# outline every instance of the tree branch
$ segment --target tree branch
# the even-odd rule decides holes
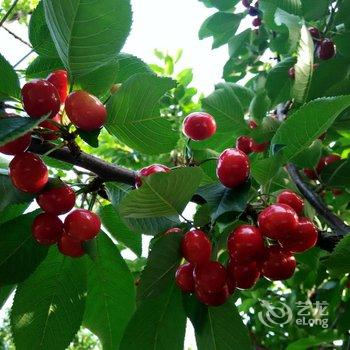
[[[289,174],[292,180],[295,184],[299,190],[308,201],[315,209],[317,213],[321,216],[332,230],[335,236],[343,236],[350,233],[350,227],[346,224],[336,215],[330,210],[327,207],[321,198],[305,183],[303,181],[299,173],[299,172],[294,164],[289,163],[286,167]]]
[[[0,27],[2,26],[9,16],[16,6],[19,0],[15,0],[7,12],[1,20],[0,23]]]
[[[135,183],[136,172],[116,165],[111,164],[91,155],[81,152],[77,155],[73,155],[67,147],[50,152],[49,157],[81,167],[92,172],[104,181],[114,181],[132,185],[136,184]],[[32,139],[32,143],[29,149],[31,152],[43,155],[51,150],[56,146],[47,142],[43,143],[37,139]]]

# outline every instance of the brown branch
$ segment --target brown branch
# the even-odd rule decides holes
[[[15,33],[3,25],[2,28],[6,31],[12,36],[16,39],[18,40],[29,47],[32,48],[31,44],[30,44],[26,41],[24,40]]]
[[[135,178],[136,174],[134,171],[115,165],[111,164],[96,157],[82,152],[74,156],[67,147],[50,152],[49,157],[78,166],[90,171],[95,174],[104,181],[114,181],[131,185],[135,185]],[[31,152],[43,155],[53,149],[55,146],[49,143],[43,143],[37,139],[32,139],[32,143],[29,149]]]

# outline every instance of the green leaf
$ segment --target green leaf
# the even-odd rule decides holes
[[[21,203],[17,204],[12,204],[7,206],[4,210],[0,212],[0,224],[2,224],[6,222],[14,219],[23,214],[29,206],[30,203]]]
[[[21,350],[31,349],[44,350],[59,350],[67,348],[70,343],[79,329],[82,322],[85,305],[86,281],[86,266],[84,258],[76,259],[66,257],[59,253],[56,247],[53,247],[45,260],[34,273],[24,282],[17,287],[11,314],[11,326],[14,338],[16,349]]]
[[[13,100],[20,100],[20,88],[19,79],[15,71],[9,62],[0,54],[0,72],[1,76],[0,83],[0,101]]]
[[[263,120],[266,116],[271,104],[271,102],[268,96],[267,95],[266,91],[261,92],[256,95],[255,95],[251,103],[250,108],[250,116],[255,120],[259,121]]]
[[[43,0],[47,24],[59,55],[73,79],[89,73],[106,64],[113,59],[123,46],[131,28],[132,16],[130,4],[129,0],[108,0],[91,3],[78,0],[70,0],[68,5],[66,0]]]
[[[350,33],[348,30],[347,32],[337,33],[334,37],[334,41],[336,45],[337,51],[338,52],[345,56],[350,57]]]
[[[301,15],[302,5],[302,1],[300,0],[263,0],[264,3],[269,3],[273,4],[283,10],[291,14],[297,15]]]
[[[295,101],[299,103],[304,103],[307,98],[310,87],[312,77],[313,73],[314,51],[314,47],[313,40],[306,26],[302,25],[298,53],[297,63],[295,65],[295,80],[292,91],[292,97],[294,97]]]
[[[41,56],[38,56],[30,63],[26,70],[25,74],[27,79],[41,78],[45,78],[53,71],[64,68],[64,66],[62,62],[59,58],[53,58]]]
[[[328,329],[318,333],[316,336],[311,334],[304,338],[302,338],[290,343],[287,347],[286,350],[301,350],[313,348],[316,348],[321,345],[328,344],[333,344],[333,340],[334,341],[339,339],[339,333],[334,330]]]
[[[158,173],[142,179],[142,185],[139,189],[129,192],[121,202],[119,209],[120,213],[123,218],[151,218],[165,216],[176,215],[181,214],[185,207],[188,203],[199,186],[203,173],[199,167],[192,167],[188,168],[183,168],[175,169],[168,173]]]
[[[101,130],[101,129],[96,130],[91,132],[87,132],[80,129],[78,129],[78,133],[81,139],[87,143],[89,145],[94,148],[98,148],[99,146],[99,142],[98,138],[100,134]]]
[[[205,20],[201,27],[199,31],[199,38],[203,39],[207,37],[213,36],[213,40],[214,39],[212,48],[217,48],[223,45],[228,42],[231,37],[235,34],[240,24],[240,22],[243,16],[241,14],[237,14],[225,12],[217,12]]]
[[[340,188],[346,188],[350,186],[350,180],[349,176],[350,166],[350,160],[342,160],[333,163],[329,165],[322,169],[321,176],[322,181],[326,186]]]
[[[234,349],[251,350],[252,346],[248,331],[243,322],[235,306],[229,302],[227,302],[223,305],[218,307],[203,307],[203,310],[200,315],[201,319],[200,322],[191,318],[192,323],[194,324],[198,350],[230,350]]]
[[[250,44],[252,34],[252,30],[250,29],[246,29],[246,30],[236,35],[232,36],[230,40],[228,42],[229,54],[230,58],[236,58],[245,54],[248,52],[248,47]]]
[[[329,1],[327,0],[301,0],[302,4],[303,16],[304,14],[305,19],[309,21],[313,20],[317,20],[326,16],[328,11]]]
[[[29,203],[33,200],[33,196],[20,191],[15,188],[12,183],[10,179],[7,175],[0,174],[0,190],[2,194],[0,198],[0,209],[1,217],[4,213],[2,212],[9,206],[15,204],[20,204]]]
[[[220,10],[220,11],[224,11],[232,9],[239,1],[240,0],[198,0],[205,4],[205,6],[210,7],[214,7]]]
[[[117,56],[118,60],[119,66],[115,83],[123,83],[134,74],[141,73],[153,74],[153,72],[147,64],[137,57],[130,54],[125,53],[121,53]]]
[[[0,290],[0,308],[1,310],[11,295],[14,291],[16,287],[15,285],[7,285],[9,286],[2,287]]]
[[[55,46],[54,42],[52,40],[49,29],[46,23],[43,2],[41,0],[33,12],[30,20],[28,29],[29,33],[29,39],[35,52],[41,56],[45,59],[49,58],[60,61],[58,58],[58,53]]]
[[[171,234],[159,238],[154,245],[153,245],[148,258],[146,266],[142,273],[137,295],[138,300],[142,302],[147,299],[159,297],[164,293],[173,282],[176,270],[180,263],[182,258],[180,246],[182,238],[182,234]]]
[[[337,245],[327,260],[326,263],[327,268],[331,270],[335,274],[339,275],[350,272],[350,262],[348,258],[349,254],[350,244],[350,235],[346,235]]]
[[[284,145],[283,151],[284,160],[287,161],[296,156],[305,149],[316,139],[329,128],[340,113],[350,105],[350,96],[341,96],[337,97],[316,99],[303,106],[295,112],[280,126],[272,140],[272,145]]]
[[[175,82],[168,78],[161,78],[154,75],[146,74],[135,74],[125,82],[117,93],[112,96],[107,105],[108,113],[108,119],[106,126],[108,131],[130,147],[147,154],[154,154],[165,153],[173,149],[178,139],[178,133],[173,131],[170,122],[160,115],[159,110],[159,101],[165,92],[176,86]]]
[[[272,106],[276,106],[279,103],[288,101],[291,97],[291,89],[293,85],[293,81],[289,78],[288,73],[289,69],[294,66],[296,62],[295,58],[287,58],[276,65],[270,70],[267,76],[266,87],[267,93],[272,102]]]
[[[22,136],[33,129],[37,127],[41,122],[45,120],[49,116],[45,116],[39,119],[35,119],[22,117],[4,118],[0,118],[0,146],[1,146]]]
[[[34,218],[38,213],[37,211],[32,213],[21,216],[10,221],[8,221],[0,225],[0,286],[18,283],[26,279],[38,266],[45,258],[47,254],[47,248],[38,244],[33,238],[31,232],[31,228]]]
[[[204,204],[204,205],[199,206],[193,218],[195,228],[196,227],[201,227],[206,225],[210,223],[211,221],[211,209],[209,205],[208,204]]]
[[[100,207],[99,211],[99,215],[101,219],[104,226],[108,231],[117,241],[122,243],[129,248],[136,254],[141,257],[142,249],[142,238],[140,234],[133,232],[125,225],[120,216],[117,210],[111,205],[106,206]]]
[[[157,298],[151,298],[143,301],[136,311],[126,329],[120,348],[120,350],[176,350],[183,349],[185,336],[186,316],[182,301],[182,293],[173,282],[162,296]]]
[[[88,288],[84,318],[84,325],[97,335],[101,341],[105,350],[114,349],[118,349],[125,329],[135,309],[135,287],[133,278],[125,262],[121,256],[119,250],[105,234],[100,233],[96,241],[97,245],[97,256],[95,260],[89,264],[90,267],[88,277]]]
[[[273,157],[267,158],[253,161],[251,165],[251,174],[255,181],[257,181],[260,185],[264,185],[272,181],[277,174],[281,166],[281,162],[279,158],[280,157],[275,156]]]
[[[292,159],[292,163],[297,165],[300,168],[314,168],[318,162],[321,156],[322,151],[322,147],[323,145],[321,140],[317,139],[307,148]]]
[[[230,189],[222,185],[217,183],[209,185],[199,188],[197,194],[204,198],[208,204],[211,210],[211,218],[215,220],[225,213],[232,212],[242,212],[245,210],[248,200],[249,191],[251,186],[250,182],[247,183],[239,187],[234,189]]]
[[[147,235],[155,235],[165,231],[169,228],[176,226],[180,223],[178,215],[175,215],[167,217],[160,217],[140,219],[130,218],[122,218],[125,223],[129,228],[135,232],[140,233]],[[119,212],[119,205],[122,200],[132,189],[130,186],[118,184],[114,182],[112,183],[107,183],[106,186],[109,198],[111,202],[115,209]]]

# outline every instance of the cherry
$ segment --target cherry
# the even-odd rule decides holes
[[[181,228],[173,227],[175,228],[171,228],[167,230],[164,234],[165,235],[169,235],[179,233],[183,232],[182,231],[182,229]]]
[[[237,149],[226,149],[219,157],[218,161],[217,170],[216,170],[218,178],[223,185],[229,188],[233,188],[238,186],[244,183],[248,179],[250,171],[250,165],[248,156],[243,152]]]
[[[232,276],[236,282],[236,287],[240,289],[249,289],[253,287],[260,278],[260,266],[257,262],[253,261],[243,264],[237,264],[234,260],[230,259],[227,268],[228,276]]]
[[[319,30],[315,27],[311,27],[309,28],[308,29],[310,34],[313,39],[319,39],[321,38],[321,34]]]
[[[343,194],[343,190],[337,188],[333,188],[332,191],[332,192],[335,197],[339,196]]]
[[[248,124],[250,129],[256,129],[258,127],[257,123],[253,120],[250,120]]]
[[[193,264],[202,264],[210,260],[211,253],[212,249],[211,243],[206,234],[202,231],[198,229],[193,229],[195,230],[188,231],[184,236],[181,243],[181,248],[183,257],[188,261]]]
[[[317,180],[318,178],[317,172],[314,169],[310,168],[305,168],[304,171],[305,174],[309,179],[313,180]]]
[[[262,267],[262,274],[267,278],[274,281],[279,280],[285,280],[293,276],[296,266],[296,261],[293,255],[289,252],[277,245],[273,245],[267,248],[267,255]]]
[[[107,112],[105,107],[98,98],[92,95],[85,91],[80,90],[71,93],[67,98],[65,104],[65,108],[67,115],[70,120],[76,127],[88,132],[96,130],[100,128],[105,124],[107,116]]]
[[[49,75],[46,80],[48,81],[55,86],[59,94],[62,105],[65,101],[67,97],[68,93],[68,76],[66,71],[64,70],[56,70]]]
[[[141,176],[142,177],[144,177],[149,176],[155,173],[164,172],[166,173],[171,171],[171,169],[164,165],[160,164],[154,164],[147,167],[140,169],[136,177],[135,184],[136,187],[140,187],[142,184]]]
[[[263,23],[262,22],[261,18],[257,17],[255,18],[254,18],[252,22],[253,26],[257,27],[261,27],[259,26]]]
[[[82,209],[77,209],[69,214],[66,218],[64,224],[65,232],[71,237],[79,241],[84,241],[92,239],[98,234],[100,230],[101,224],[100,218],[94,213],[88,210]]]
[[[31,133],[28,133],[24,135],[12,141],[11,141],[4,145],[0,147],[0,153],[2,153],[8,155],[15,155],[26,151],[29,147],[31,143]]]
[[[269,142],[258,143],[257,144],[254,140],[252,146],[252,151],[255,153],[261,153],[265,152],[269,145]]]
[[[225,285],[223,289],[221,291],[214,293],[207,293],[202,291],[198,288],[196,286],[196,295],[199,300],[204,304],[210,306],[218,306],[222,305],[226,302],[230,295],[227,285]]]
[[[289,206],[293,209],[294,209],[297,214],[300,215],[302,214],[304,207],[304,202],[302,198],[298,195],[292,191],[288,190],[285,190],[280,193],[277,198],[277,203],[290,205]]]
[[[31,118],[37,119],[44,116],[49,114],[50,117],[54,117],[59,111],[60,107],[60,99],[59,94],[55,86],[49,82],[45,80],[32,80],[24,85],[21,91],[22,94],[23,104],[25,110]]]
[[[45,188],[43,192],[38,195],[36,199],[38,204],[41,208],[45,212],[57,215],[61,215],[66,213],[70,211],[74,207],[76,198],[75,192],[72,189],[72,188],[60,181],[54,184],[49,188]]]
[[[201,141],[210,138],[216,131],[216,123],[214,118],[209,114],[202,112],[194,112],[189,115],[184,119],[183,124],[183,133],[189,138],[195,141]]]
[[[290,79],[295,80],[295,67],[291,67],[288,71],[288,75]]]
[[[323,60],[327,60],[331,58],[335,55],[335,46],[332,40],[328,39],[324,39],[324,40],[320,42],[317,46],[316,52],[319,59]]]
[[[251,3],[251,0],[242,0],[242,5],[247,8],[249,8]]]
[[[229,274],[229,272],[227,269],[227,281],[226,283],[228,288],[229,294],[233,294],[235,291],[237,287],[237,283],[233,274]]]
[[[85,254],[85,252],[80,241],[77,240],[66,234],[63,234],[61,238],[59,239],[58,244],[58,248],[60,252],[64,255],[72,257],[80,257]]]
[[[236,141],[236,148],[241,151],[248,155],[248,154],[252,153],[253,139],[247,136],[240,136]]]
[[[227,245],[230,256],[241,262],[254,260],[262,258],[265,250],[263,237],[260,231],[257,227],[250,225],[241,225],[233,232],[231,234],[228,239]]]
[[[220,292],[224,286],[226,282],[226,270],[224,266],[218,262],[214,261],[208,261],[201,264],[195,266],[193,273],[194,280],[197,287],[203,292],[207,293],[211,293]]]
[[[177,270],[175,275],[176,283],[180,289],[184,292],[189,293],[193,293],[195,290],[195,282],[193,277],[193,273],[194,267],[193,265],[189,263],[182,264],[184,265],[179,266]]]
[[[321,173],[324,168],[329,165],[342,159],[341,158],[339,155],[335,154],[331,154],[323,157],[322,156],[316,168],[317,173]]]
[[[44,245],[51,245],[58,242],[63,233],[63,224],[61,220],[56,216],[52,214],[46,213],[39,214],[34,220],[32,227],[32,232],[33,236],[39,244]]]
[[[254,17],[259,15],[259,11],[257,7],[251,6],[250,6],[248,10],[249,15]]]
[[[260,213],[258,217],[258,221],[259,227],[263,235],[269,238],[274,239],[282,239],[294,235],[298,227],[298,217],[295,211],[289,206],[285,204],[281,204],[277,203],[270,206],[266,208]]]
[[[39,124],[39,126],[47,130],[44,131],[46,132],[41,133],[41,137],[45,140],[55,140],[59,138],[59,135],[56,133],[60,130],[58,126],[52,123],[51,120],[57,123],[60,123],[60,116],[58,113],[56,116],[51,119],[48,119]]]
[[[14,186],[20,190],[24,192],[31,193],[36,193],[44,188],[48,181],[48,170],[46,166],[39,156],[29,152],[27,152],[16,155],[9,164],[10,176]]]
[[[281,240],[280,243],[282,247],[289,251],[293,253],[303,252],[315,246],[317,242],[318,236],[318,232],[316,226],[308,218],[304,217],[299,219],[298,228],[295,234],[291,238]]]

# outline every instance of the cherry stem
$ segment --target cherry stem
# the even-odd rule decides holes
[[[204,160],[197,163],[196,165],[200,166],[201,165],[207,162],[215,160],[216,161],[219,159],[216,157],[211,157],[209,158]]]
[[[20,0],[15,0],[7,12],[1,20],[0,23],[0,27],[2,26],[9,16],[16,6],[19,1]]]
[[[97,196],[97,192],[93,192],[91,196],[91,198],[88,208],[88,210],[92,211],[96,201]]]
[[[64,147],[65,146],[65,142],[62,142],[46,152],[47,153],[42,154],[43,157],[50,155],[51,153]]]

